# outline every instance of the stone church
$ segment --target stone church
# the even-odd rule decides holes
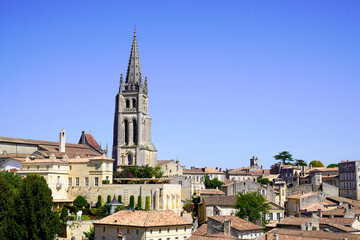
[[[136,31],[134,31],[132,46],[128,66],[125,82],[124,84],[122,73],[120,79],[120,85],[119,90],[116,96],[115,107],[113,143],[112,158],[115,159],[114,165],[114,172],[126,166],[144,166],[142,165],[156,166],[157,162],[157,151],[151,140],[151,119],[148,113],[148,87],[147,78],[143,81],[139,55],[136,36]]]

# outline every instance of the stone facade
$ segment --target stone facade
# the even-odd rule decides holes
[[[134,32],[132,47],[129,62],[125,83],[124,85],[122,74],[120,78],[120,85],[119,90],[116,96],[115,107],[113,143],[112,157],[116,160],[114,166],[114,170],[120,170],[121,167],[128,166],[140,166],[145,165],[156,166],[157,158],[157,151],[151,140],[151,119],[148,113],[148,92],[147,79],[145,76],[145,81],[143,82],[139,55],[136,36],[136,32]]]
[[[339,195],[340,197],[344,197],[356,200],[360,200],[360,185],[359,187],[360,181],[360,161],[343,161],[339,163]]]
[[[236,194],[241,193],[245,194],[251,192],[257,192],[264,196],[267,200],[278,204],[279,202],[279,198],[275,192],[272,188],[252,181],[251,180],[247,180],[247,181],[236,182],[232,184],[229,184],[222,186],[222,188],[226,195],[238,195]]]
[[[161,168],[163,172],[163,176],[165,177],[182,176],[183,174],[183,169],[184,167],[180,165],[178,159],[177,161],[171,160],[158,160],[157,163]]]
[[[191,200],[192,194],[192,179],[186,176],[174,176],[176,177],[172,177],[172,179],[170,182],[170,184],[179,184],[181,187],[181,199],[184,200]]]

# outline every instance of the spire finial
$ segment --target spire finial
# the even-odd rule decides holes
[[[136,23],[134,26],[134,37],[136,37]]]

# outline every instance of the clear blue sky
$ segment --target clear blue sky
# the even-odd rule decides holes
[[[15,1],[2,0],[0,4],[0,112],[0,136],[58,141],[59,132],[63,126],[67,132],[67,142],[78,142],[82,130],[90,131],[99,142],[112,146],[114,99],[119,86],[119,75],[126,72],[134,25],[136,25],[143,76],[148,76],[150,97],[149,110],[152,121],[152,140],[158,150],[158,159],[178,159],[186,166],[235,168],[249,165],[250,156],[258,156],[261,164],[267,167],[274,163],[273,156],[284,150],[290,151],[295,158],[310,161],[316,159],[328,164],[345,160],[360,160],[360,1],[192,1]]]

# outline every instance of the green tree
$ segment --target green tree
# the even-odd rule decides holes
[[[9,183],[11,179],[6,177],[5,174],[0,174],[0,232],[0,239],[22,239],[25,234],[24,229],[20,224],[22,224],[22,222],[17,223],[16,215],[17,211],[14,204],[15,196],[15,189],[13,185]]]
[[[298,166],[307,166],[307,163],[303,160],[299,159],[295,159],[295,165]]]
[[[150,196],[146,196],[145,209],[145,211],[150,211]]]
[[[136,210],[142,210],[142,198],[140,194],[138,197],[138,201]]]
[[[161,168],[162,167],[158,165],[158,166],[155,167],[153,172],[153,176],[155,176],[155,178],[162,178],[163,176],[163,172]]]
[[[129,209],[132,210],[134,209],[135,204],[135,200],[133,195],[131,195],[130,198]]]
[[[102,205],[102,196],[100,195],[98,195],[98,200],[96,204],[96,208],[100,208]]]
[[[85,199],[86,198],[80,195],[78,195],[75,200],[74,199],[73,205],[80,208],[86,207],[88,204],[87,200]]]
[[[110,203],[111,201],[111,196],[109,195],[107,195],[107,203]]]
[[[34,174],[29,174],[23,181],[19,193],[19,195],[16,201],[18,222],[21,222],[24,226],[26,234],[22,239],[55,239],[60,230],[60,220],[57,213],[52,210],[53,201],[52,200],[52,194],[51,190],[48,186],[44,177]]]
[[[224,182],[219,181],[218,178],[214,178],[213,180],[210,180],[209,176],[206,174],[204,177],[204,184],[206,189],[213,189],[220,188],[223,184],[224,186]]]
[[[317,160],[314,160],[310,162],[309,165],[309,166],[314,167],[324,167],[323,163],[322,162]]]
[[[94,226],[90,226],[90,228],[89,232],[83,232],[83,235],[84,233],[86,239],[91,240],[95,240],[95,235]]]
[[[118,174],[117,172],[115,177],[122,178],[150,178],[154,177],[157,178],[161,178],[163,174],[163,173],[160,166],[152,167],[148,165],[145,166],[136,167],[134,166],[129,166],[123,169],[124,170],[119,173]]]
[[[120,195],[118,195],[118,202],[121,203],[122,203],[122,196]]]
[[[255,222],[256,220],[261,218],[264,213],[267,213],[270,208],[270,207],[266,200],[262,195],[257,192],[251,192],[246,194],[240,193],[237,197],[236,204],[235,208],[239,210],[238,211],[235,215],[241,218],[243,218],[248,217],[250,222],[256,223]]]
[[[329,168],[339,167],[338,166],[338,164],[330,164],[326,167]]]
[[[60,218],[63,222],[67,220],[66,219],[68,215],[68,211],[66,207],[63,207],[62,209]]]
[[[277,155],[276,155],[273,157],[277,160],[281,160],[279,161],[281,162],[285,165],[287,165],[293,161],[294,161],[291,154],[287,151],[283,151],[281,152]]]
[[[260,178],[256,181],[261,184],[266,184],[270,183],[270,180],[267,178]]]
[[[0,177],[4,177],[3,178],[6,182],[10,188],[10,189],[14,191],[18,191],[19,190],[22,183],[22,180],[20,176],[15,174],[12,172],[4,171],[0,171]]]

